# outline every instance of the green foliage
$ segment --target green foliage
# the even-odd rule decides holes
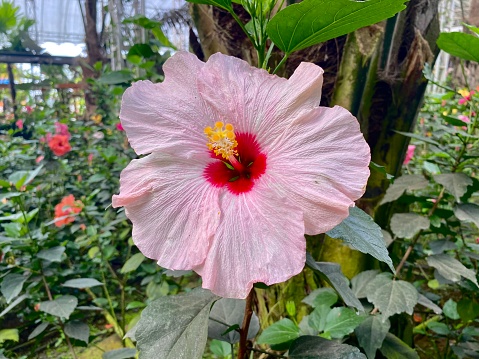
[[[441,33],[437,41],[437,44],[440,49],[452,55],[460,58],[466,60],[472,61],[479,62],[479,38],[476,36],[460,32],[451,32],[449,33]]]

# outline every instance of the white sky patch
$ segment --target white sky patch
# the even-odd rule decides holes
[[[76,57],[84,52],[85,45],[81,44],[65,43],[59,44],[51,42],[46,42],[39,45],[45,49],[48,54],[55,56],[63,56]]]

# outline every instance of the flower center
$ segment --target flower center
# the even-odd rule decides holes
[[[245,193],[251,190],[254,186],[255,181],[261,177],[265,172],[266,168],[266,155],[261,152],[260,148],[255,135],[248,133],[235,133],[233,125],[227,123],[226,125],[222,122],[216,122],[214,128],[207,127],[204,131],[208,139],[207,147],[211,152],[211,156],[217,160],[209,164],[204,171],[204,175],[209,182],[216,187],[225,187],[231,192],[235,194]]]

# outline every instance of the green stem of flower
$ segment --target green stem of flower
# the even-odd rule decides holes
[[[282,59],[276,67],[272,74],[276,74],[276,73],[286,61],[288,59],[289,55],[289,53],[286,53]]]

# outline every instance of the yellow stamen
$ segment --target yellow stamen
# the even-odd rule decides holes
[[[204,132],[208,138],[207,146],[209,150],[213,150],[216,155],[220,155],[225,159],[227,159],[238,154],[235,148],[236,148],[238,144],[236,140],[234,130],[234,126],[228,123],[226,125],[221,121],[215,122],[214,129],[209,126],[204,129]]]

